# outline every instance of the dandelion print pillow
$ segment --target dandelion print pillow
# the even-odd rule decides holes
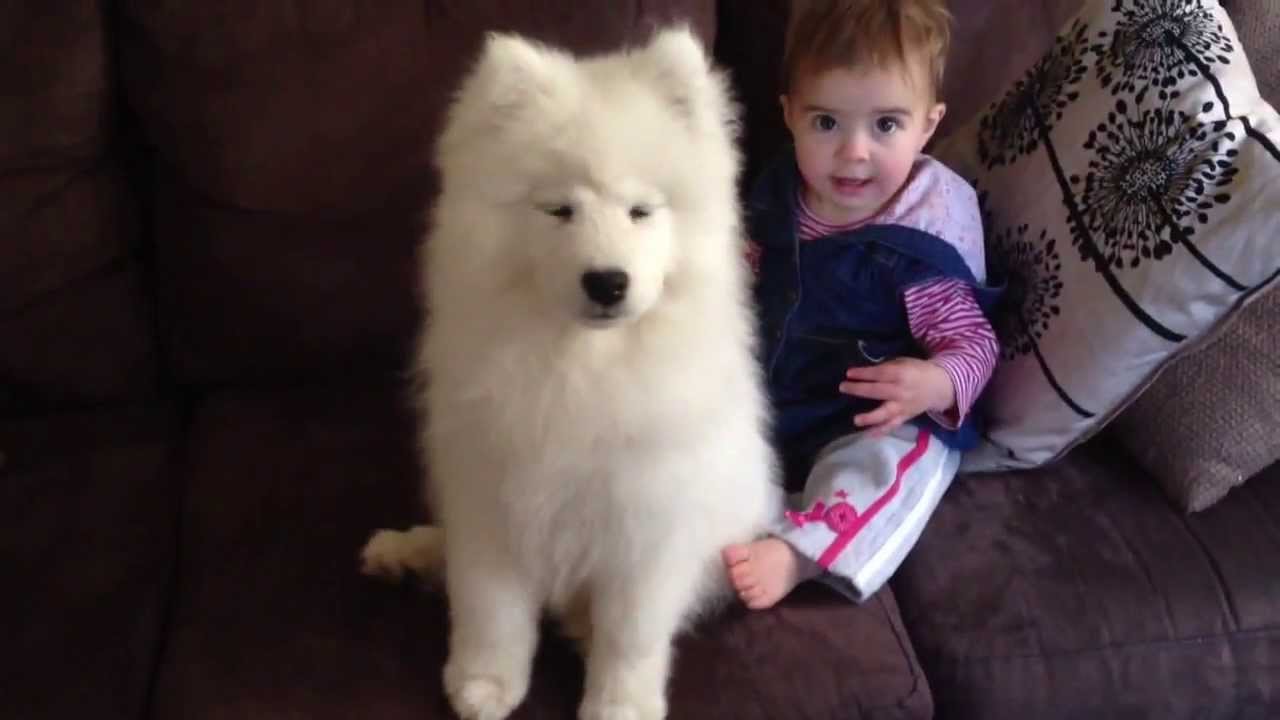
[[[986,443],[965,458],[966,471],[1029,468],[1055,459],[1100,428],[1143,390],[1167,363],[1191,349],[1278,276],[1280,258],[1280,117],[1259,95],[1255,79],[1226,12],[1213,0],[1092,0],[1059,34],[1051,50],[985,111],[939,146],[934,154],[973,182],[982,202],[989,268],[1009,282],[996,323],[1002,346],[1002,360],[982,400],[987,419]],[[1225,380],[1205,377],[1206,385]]]

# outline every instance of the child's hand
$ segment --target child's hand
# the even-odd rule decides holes
[[[945,412],[955,405],[955,391],[949,375],[939,365],[915,358],[902,357],[875,366],[850,368],[846,373],[847,381],[841,383],[839,389],[843,394],[883,401],[875,410],[855,416],[854,424],[881,437],[924,412]]]

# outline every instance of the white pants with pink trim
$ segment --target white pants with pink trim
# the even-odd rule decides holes
[[[881,439],[862,432],[836,439],[821,451],[802,491],[792,498],[792,507],[772,531],[826,571],[824,579],[859,602],[882,588],[912,548],[958,470],[961,454],[915,425],[904,425]]]

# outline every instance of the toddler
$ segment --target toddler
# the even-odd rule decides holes
[[[922,150],[946,111],[937,99],[951,32],[944,0],[799,0],[794,3],[786,41],[782,109],[792,140],[787,153],[761,175],[748,201],[749,258],[755,272],[765,374],[775,414],[775,437],[789,478],[805,478],[804,490],[767,538],[724,549],[723,558],[740,599],[755,610],[772,606],[803,580],[821,576],[859,602],[880,588],[903,560],[959,468],[960,453],[978,440],[974,403],[994,369],[999,347],[987,315],[998,293],[987,285],[980,214],[972,187]]]

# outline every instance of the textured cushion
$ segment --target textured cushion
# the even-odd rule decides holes
[[[1202,350],[1175,361],[1111,426],[1116,436],[1164,486],[1171,499],[1180,508],[1192,512],[1210,506],[1231,489],[1280,458],[1280,359],[1280,291],[1272,290],[1240,313],[1224,334]],[[1274,105],[1280,94],[1280,10],[1257,2],[1224,2],[1254,69],[1262,96]]]
[[[394,391],[333,389],[214,395],[197,411],[187,446],[181,578],[167,653],[158,677],[153,716],[159,720],[241,717],[372,718],[451,718],[441,684],[447,633],[446,604],[438,591],[388,585],[359,575],[357,553],[374,528],[405,525],[421,517],[412,419]],[[883,592],[858,607],[817,586],[800,592],[774,613],[729,612],[680,642],[670,689],[672,718],[814,719],[929,718],[933,709],[927,683],[917,664],[891,592]],[[562,641],[548,640],[537,657],[531,695],[513,718],[572,718],[582,689],[582,665]]]
[[[1115,421],[1111,429],[1118,439],[1164,487],[1173,503],[1185,511],[1200,511],[1221,499],[1228,491],[1280,459],[1280,291],[1272,290],[1245,309],[1229,328],[1204,349],[1177,361]]]
[[[1280,216],[1263,210],[1280,205],[1280,116],[1262,100],[1229,19],[1214,0],[1171,4],[1113,0],[1093,0],[1062,30],[1053,48],[991,107],[939,147],[938,155],[976,183],[986,213],[989,266],[1010,280],[1005,306],[996,324],[1006,352],[984,398],[990,422],[987,445],[966,457],[967,469],[1026,467],[1052,460],[1102,426],[1131,400],[1162,366],[1193,346],[1274,278],[1280,265]]]
[[[595,0],[554,6],[529,0],[475,3],[411,0],[310,0],[288,3],[230,0],[222,2],[151,2],[122,4],[120,59],[126,94],[154,151],[156,182],[155,224],[162,318],[176,378],[189,382],[230,382],[263,377],[337,377],[356,370],[401,372],[416,324],[414,251],[435,186],[430,164],[431,146],[446,102],[487,29],[516,31],[582,51],[605,49],[647,35],[656,23],[677,17],[692,22],[709,44],[713,39],[713,0]]]
[[[1280,9],[1271,3],[1254,0],[1223,0],[1222,4],[1234,22],[1238,34],[1254,70],[1261,93],[1274,104],[1280,96]]]
[[[155,359],[147,298],[138,260],[136,206],[119,160],[120,143],[114,139],[116,108],[107,12],[100,1],[77,0],[49,5],[37,3],[0,3],[0,47],[6,48],[0,68],[0,258],[0,415],[24,414],[56,406],[87,405],[143,395],[155,387]]]
[[[958,477],[892,584],[938,705],[949,719],[995,720],[1101,718],[1219,719],[1280,717],[1280,553],[1280,465],[1205,512],[1188,517],[1171,508],[1150,478],[1113,448],[1095,441],[1076,449],[1060,462],[1039,469]]]
[[[145,715],[152,673],[159,655],[174,567],[178,487],[170,476],[174,414],[153,408],[85,412],[0,423],[0,567],[6,590],[0,596],[0,677],[4,677],[0,714],[10,718],[94,718],[102,720],[137,720]]]

